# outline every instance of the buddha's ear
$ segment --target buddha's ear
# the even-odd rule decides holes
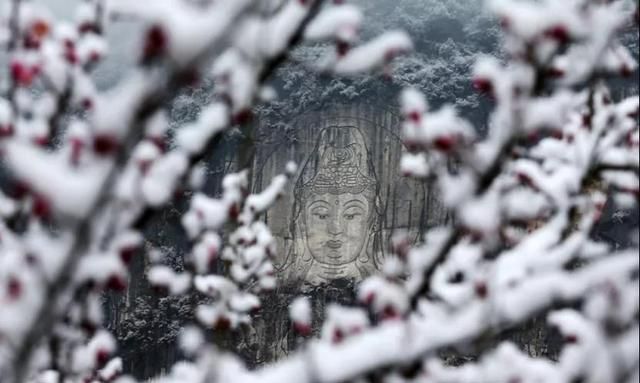
[[[304,211],[301,211],[296,221],[297,225],[296,226],[296,230],[298,231],[301,236],[306,236],[307,229],[306,224],[306,216]]]
[[[374,238],[374,234],[375,233],[371,232],[370,233],[367,237],[366,242],[362,250],[357,259],[359,263],[366,264],[370,264],[371,262],[371,258],[373,247]]]

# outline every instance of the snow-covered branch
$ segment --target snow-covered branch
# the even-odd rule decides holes
[[[202,193],[202,163],[228,128],[249,123],[253,107],[273,93],[268,81],[296,47],[308,42],[330,42],[316,69],[325,74],[351,75],[378,70],[389,71],[391,61],[414,46],[403,31],[390,31],[361,44],[357,35],[364,19],[359,8],[338,1],[288,0],[268,2],[245,0],[131,2],[122,0],[87,0],[78,6],[75,22],[57,21],[37,2],[14,0],[0,8],[0,46],[6,47],[10,75],[0,101],[0,157],[10,179],[0,187],[0,382],[125,382],[114,336],[102,328],[101,293],[126,288],[130,257],[142,252],[143,229],[154,211],[170,203],[185,184],[193,193],[180,223],[190,242],[184,271],[175,271],[160,257],[151,257],[147,278],[158,290],[170,295],[199,294],[207,298],[194,310],[197,324],[182,331],[179,344],[188,360],[175,365],[162,382],[341,382],[362,379],[378,382],[594,382],[637,381],[639,361],[637,344],[639,263],[637,237],[631,249],[613,250],[591,238],[608,197],[619,207],[637,209],[639,196],[639,96],[612,100],[605,81],[637,71],[637,64],[617,38],[617,32],[631,21],[637,23],[638,4],[625,1],[488,1],[488,8],[501,22],[505,60],[481,56],[473,69],[473,87],[495,103],[486,135],[449,105],[433,110],[420,92],[408,88],[399,96],[405,150],[399,169],[405,176],[433,180],[454,222],[430,229],[415,246],[399,233],[380,271],[359,284],[357,306],[328,306],[319,340],[310,340],[289,358],[250,372],[237,357],[221,351],[204,336],[203,329],[236,328],[251,321],[251,312],[261,306],[260,293],[275,287],[273,257],[280,248],[261,217],[281,196],[297,167],[292,163],[263,190],[253,194],[247,169],[225,175],[220,197]],[[564,339],[559,361],[533,359],[506,343],[493,350],[482,349],[476,361],[456,368],[442,364],[438,352],[480,341],[488,333],[500,333],[544,314]],[[104,32],[124,16],[144,25],[138,60],[119,83],[106,90],[97,88],[90,72],[109,54]],[[212,80],[215,95],[193,122],[171,129],[164,108],[181,90],[204,78]],[[312,332],[311,301],[298,297],[290,309],[293,330],[307,338]]]

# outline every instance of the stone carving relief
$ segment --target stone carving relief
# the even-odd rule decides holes
[[[287,161],[294,160],[298,165],[298,176],[286,192],[288,198],[284,198],[267,213],[267,222],[279,243],[279,253],[276,262],[280,285],[295,290],[305,286],[316,286],[340,280],[358,281],[379,270],[389,239],[396,230],[407,230],[416,238],[429,226],[441,220],[437,198],[429,192],[426,184],[399,176],[398,167],[403,148],[398,136],[400,122],[393,110],[367,105],[336,105],[304,114],[290,122],[291,135],[286,139],[265,127],[258,146],[253,169],[255,190],[262,190],[271,178],[282,171]]]
[[[287,256],[287,265],[284,274],[286,280],[316,285],[336,279],[360,280],[374,272],[379,266],[381,255],[379,244],[381,211],[379,193],[379,182],[362,132],[354,126],[330,126],[321,131],[314,149],[304,162],[293,192],[295,201],[292,209],[293,243]]]
[[[384,258],[390,236],[398,230],[404,230],[417,239],[425,230],[443,219],[438,199],[424,183],[399,176],[398,167],[403,148],[398,136],[400,122],[393,110],[371,105],[334,105],[306,113],[289,122],[290,130],[283,132],[268,126],[261,127],[252,169],[252,184],[255,191],[261,190],[292,160],[298,164],[298,174],[285,192],[286,197],[279,200],[267,213],[265,219],[278,243],[278,252],[274,261],[279,279],[277,288],[263,297],[263,308],[255,315],[253,325],[231,342],[251,361],[258,364],[282,357],[295,348],[299,340],[292,331],[288,315],[288,305],[299,293],[309,296],[313,303],[314,331],[318,330],[328,304],[333,303],[347,304],[355,299],[356,282],[378,271]]]

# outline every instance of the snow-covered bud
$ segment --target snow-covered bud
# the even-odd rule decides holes
[[[292,177],[294,176],[297,171],[298,167],[296,163],[292,161],[288,161],[285,169],[287,176]]]
[[[133,256],[140,248],[143,242],[143,236],[138,232],[132,231],[128,231],[121,234],[114,240],[114,246],[119,256],[123,263],[128,264],[131,260]]]
[[[110,357],[116,350],[116,342],[112,335],[106,331],[102,330],[97,332],[89,342],[87,348],[88,354],[83,355],[82,357],[93,356],[93,363],[89,363],[89,365],[97,366],[101,366],[108,362]]]
[[[212,266],[219,255],[222,241],[217,233],[209,231],[205,233],[193,248],[192,255],[195,268],[198,273],[205,273]]]
[[[105,156],[114,154],[119,147],[120,143],[116,136],[112,134],[106,133],[99,133],[94,137],[93,144],[93,149],[96,154],[101,156]]]
[[[405,121],[417,124],[421,123],[422,116],[427,110],[427,103],[422,93],[413,88],[404,88],[401,94],[400,101],[402,114]]]
[[[200,348],[204,344],[205,340],[201,330],[194,326],[187,326],[182,329],[180,335],[179,333],[178,341],[180,349],[188,355],[195,355]]]
[[[474,290],[477,297],[481,299],[485,299],[487,296],[489,292],[488,286],[486,282],[484,281],[476,281],[474,285]]]
[[[98,375],[102,380],[106,382],[110,382],[114,380],[123,372],[123,366],[122,359],[118,357],[112,359],[107,363],[106,363],[104,367],[98,371]]]
[[[143,53],[143,61],[147,62],[152,59],[156,58],[164,54],[166,51],[168,43],[168,37],[166,32],[162,26],[158,25],[152,25],[147,31],[144,42]]]
[[[473,77],[472,84],[474,89],[481,93],[487,94],[494,97],[495,85],[494,83],[499,76],[503,69],[497,59],[490,57],[483,57],[476,61],[473,70]]]
[[[397,255],[402,258],[406,258],[407,254],[411,248],[411,239],[409,235],[406,231],[400,231],[395,233],[394,233],[391,239],[391,249],[392,253]]]
[[[25,62],[13,60],[10,65],[10,72],[13,80],[17,85],[27,87],[31,85],[33,81],[38,75],[40,72],[40,67],[37,65],[31,66]]]
[[[161,266],[154,266],[149,270],[147,278],[152,285],[165,290],[172,295],[178,295],[187,291],[191,285],[191,274],[185,272],[181,273],[176,273],[171,267],[159,265]]]
[[[322,329],[322,338],[328,340],[333,343],[341,343],[346,337],[358,334],[371,325],[368,317],[364,310],[357,308],[344,307],[334,304],[330,304],[326,312],[326,319]]]
[[[24,287],[20,279],[15,276],[11,275],[8,279],[6,283],[6,294],[9,301],[13,301],[19,299],[22,295]]]
[[[369,71],[375,68],[383,67],[397,56],[405,53],[413,49],[413,43],[407,34],[401,31],[389,31],[376,38],[369,42],[351,49],[335,63],[333,69],[336,73],[343,74],[355,74]]]
[[[299,335],[307,336],[311,334],[311,319],[312,321],[311,312],[311,306],[308,298],[304,297],[298,297],[290,304],[289,309],[289,314],[290,318],[293,323],[294,329]]]
[[[363,303],[367,304],[372,312],[378,316],[381,320],[398,319],[405,314],[409,307],[409,301],[407,291],[399,284],[388,280],[380,276],[373,276],[368,278],[360,284],[358,292],[358,300]]]

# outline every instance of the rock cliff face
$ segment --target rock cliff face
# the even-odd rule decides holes
[[[321,321],[326,306],[332,302],[345,303],[353,301],[356,283],[367,276],[377,272],[386,253],[390,236],[400,230],[407,232],[415,239],[430,226],[443,222],[445,216],[439,200],[428,185],[401,177],[398,171],[402,145],[399,139],[399,119],[392,111],[369,105],[333,105],[322,110],[303,114],[291,122],[292,134],[287,141],[267,140],[258,143],[253,168],[253,190],[260,190],[293,159],[299,166],[297,179],[290,186],[285,195],[267,214],[266,221],[279,242],[279,255],[276,261],[279,280],[279,288],[264,299],[265,305],[255,320],[254,327],[241,336],[238,345],[249,362],[260,363],[286,355],[296,344],[287,315],[287,308],[293,297],[301,293],[309,296],[314,306],[317,324]]]
[[[398,169],[402,146],[399,140],[399,122],[397,116],[386,110],[367,105],[331,106],[321,111],[307,113],[294,120],[291,124],[295,136],[285,143],[258,143],[253,169],[255,190],[261,190],[273,176],[281,172],[287,161],[293,160],[299,165],[298,176],[283,198],[267,214],[266,221],[280,242],[281,256],[278,260],[282,282],[289,283],[317,284],[344,277],[357,280],[377,270],[386,249],[389,236],[396,230],[406,230],[416,237],[429,226],[441,222],[444,218],[438,199],[425,184],[405,179],[399,174]]]
[[[390,109],[369,105],[332,105],[299,116],[290,122],[285,132],[256,124],[252,145],[255,150],[251,165],[252,190],[261,191],[276,174],[282,173],[288,160],[298,163],[298,174],[280,201],[267,213],[265,220],[278,240],[279,252],[275,261],[279,283],[278,288],[263,298],[263,307],[257,314],[253,326],[241,329],[229,337],[211,333],[223,346],[238,351],[251,366],[284,356],[298,344],[290,330],[287,307],[295,295],[306,294],[313,300],[316,324],[320,324],[326,305],[332,302],[353,302],[355,283],[378,270],[387,250],[390,236],[397,230],[407,231],[416,239],[428,227],[446,219],[437,197],[426,184],[405,179],[399,175],[398,169],[402,146],[399,140],[399,118]],[[178,357],[173,341],[181,324],[192,319],[190,310],[197,305],[198,297],[175,298],[157,296],[145,281],[146,265],[141,257],[133,267],[130,287],[124,297],[109,296],[107,307],[109,323],[123,343],[122,352],[129,362],[128,369],[137,376],[145,377],[161,371],[170,361]],[[159,214],[148,230],[150,243],[167,251],[169,259],[179,270],[182,266],[181,256],[189,249],[179,227],[179,216],[184,207],[176,205]],[[220,146],[222,150],[209,159],[206,194],[218,195],[223,175],[240,167],[246,140],[232,134]]]
[[[247,164],[251,171],[251,186],[254,191],[261,191],[276,174],[282,173],[288,161],[295,161],[299,166],[297,175],[285,194],[266,214],[265,220],[278,240],[279,250],[275,262],[279,281],[277,289],[262,296],[263,307],[255,314],[253,324],[229,334],[211,331],[208,335],[222,347],[239,353],[249,366],[256,366],[285,356],[297,347],[300,342],[293,333],[288,317],[288,306],[295,296],[302,294],[311,298],[314,314],[314,335],[318,334],[326,308],[330,303],[353,303],[357,281],[377,271],[386,254],[390,236],[397,231],[406,231],[415,240],[430,227],[446,222],[447,218],[433,187],[401,177],[398,171],[402,145],[399,139],[399,119],[393,111],[379,106],[359,105],[330,105],[301,115],[287,123],[284,130],[255,124],[248,139],[236,132],[227,135],[207,161],[208,175],[205,193],[214,196],[220,195],[222,176]],[[145,277],[147,265],[143,257],[134,259],[128,291],[122,296],[107,296],[105,302],[108,325],[119,339],[127,371],[140,379],[156,375],[181,357],[174,344],[181,325],[193,320],[193,310],[203,298],[198,296],[168,297],[159,295],[150,288]],[[559,348],[559,336],[545,326],[543,318],[536,318],[524,326],[514,329],[500,339],[489,333],[483,341],[464,350],[450,350],[445,353],[449,363],[457,364],[473,358],[475,347],[487,348],[502,339],[512,340],[533,356],[556,356]],[[165,251],[168,261],[177,269],[183,268],[182,257],[190,248],[180,225],[180,216],[185,207],[184,202],[172,206],[156,215],[146,233],[150,244]],[[625,228],[637,226],[637,211],[623,214],[608,207],[606,215],[596,234],[616,246],[625,246],[628,234]],[[252,157],[246,154],[249,147],[254,148]]]

